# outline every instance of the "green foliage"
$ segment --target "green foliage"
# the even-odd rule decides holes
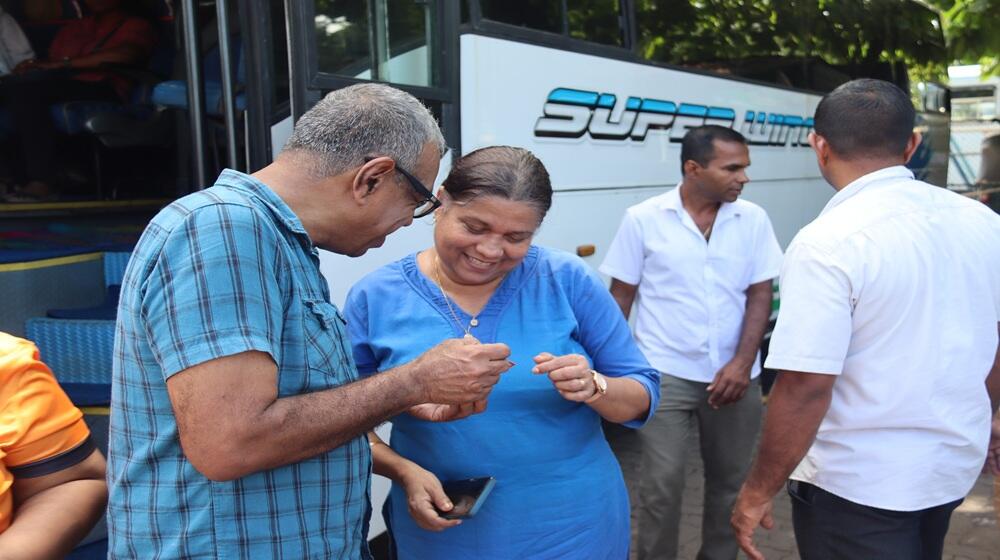
[[[904,62],[920,64],[944,63],[943,40],[935,12],[908,0],[636,0],[637,20],[641,22],[640,47],[647,58],[675,63],[712,62],[729,58],[744,58],[770,56],[790,57],[820,57],[832,64],[852,64],[878,62]]]
[[[932,4],[942,10],[945,34],[948,40],[950,56],[954,61],[965,64],[980,63],[983,67],[983,73],[987,75],[1000,75],[1000,0],[931,0]]]

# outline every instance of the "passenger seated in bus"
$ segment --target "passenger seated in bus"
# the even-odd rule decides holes
[[[49,47],[49,56],[45,59],[28,59],[14,67],[14,77],[0,82],[0,97],[13,122],[20,149],[20,167],[15,178],[21,185],[13,200],[47,198],[52,194],[54,185],[59,178],[59,167],[54,160],[57,131],[50,115],[50,105],[63,102],[92,100],[120,101],[127,100],[133,81],[123,75],[103,66],[143,67],[157,40],[151,22],[133,14],[130,4],[133,0],[84,0],[88,15],[64,25]]]
[[[9,74],[21,63],[34,58],[34,50],[17,21],[0,6],[0,77]]]
[[[104,512],[107,499],[104,457],[95,447],[80,410],[73,406],[46,365],[40,361],[38,349],[31,342],[0,332],[0,557],[12,552],[16,558],[62,558],[92,529]]]
[[[462,337],[474,343],[506,343],[516,366],[506,372],[486,400],[464,407],[424,404],[394,418],[390,448],[371,431],[373,471],[393,479],[386,521],[401,558],[627,558],[630,534],[628,497],[619,465],[604,438],[600,419],[637,428],[647,422],[659,399],[659,375],[641,354],[618,307],[596,273],[575,256],[531,244],[551,204],[552,188],[546,168],[530,151],[500,145],[477,150],[457,160],[438,194],[441,205],[435,212],[434,245],[373,272],[353,287],[345,305],[355,361],[362,377],[374,376],[412,359],[443,340]],[[476,515],[462,521],[443,517],[454,507],[442,488],[443,481],[493,476],[497,485]]]

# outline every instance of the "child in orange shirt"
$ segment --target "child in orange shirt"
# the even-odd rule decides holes
[[[80,410],[75,407],[59,386],[48,367],[40,361],[38,349],[31,342],[0,332],[0,550],[14,558],[52,558],[64,556],[85,536],[103,513],[107,498],[104,457],[94,446]]]

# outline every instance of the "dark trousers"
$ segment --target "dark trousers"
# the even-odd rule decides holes
[[[0,82],[0,102],[10,114],[15,128],[15,134],[20,145],[20,168],[16,170],[20,181],[37,180],[52,182],[56,176],[55,156],[57,132],[50,113],[50,107],[55,104],[72,101],[115,101],[119,99],[112,87],[105,82],[87,82],[73,79],[63,72],[32,72],[21,76],[9,76]]]
[[[789,481],[788,491],[792,499],[793,526],[800,556],[804,560],[849,560],[867,559],[890,560],[940,560],[951,514],[963,500],[959,500],[927,509],[909,512],[892,511],[861,505],[839,497],[808,483],[797,481]]]

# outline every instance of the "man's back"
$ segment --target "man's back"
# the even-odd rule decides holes
[[[814,444],[792,478],[811,482],[849,500],[884,509],[913,510],[964,497],[982,464],[990,423],[985,378],[992,364],[997,343],[997,323],[1000,318],[1000,217],[984,206],[943,189],[914,180],[904,167],[892,167],[869,174],[839,192],[816,221],[804,229],[789,248],[787,260],[798,264],[781,283],[796,300],[798,285],[809,285],[813,302],[780,321],[774,338],[779,341],[806,338],[830,341],[822,355],[800,356],[788,344],[772,350],[782,356],[782,369],[797,369],[787,363],[788,358],[801,360],[800,371],[839,374],[829,412],[822,422]],[[797,314],[817,312],[824,320],[810,321]],[[795,337],[782,330],[795,328]]]

